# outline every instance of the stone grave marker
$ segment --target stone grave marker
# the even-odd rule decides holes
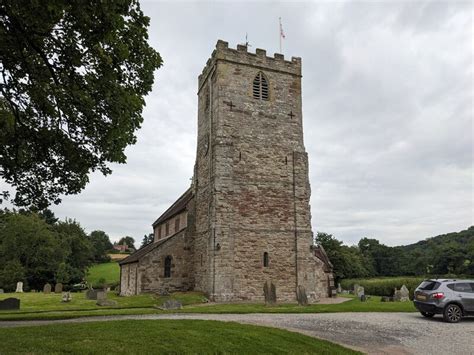
[[[107,292],[105,291],[97,291],[96,296],[96,298],[99,302],[99,300],[106,300],[107,298]]]
[[[16,291],[14,292],[19,293],[23,293],[23,282],[19,281],[21,282],[17,282]]]
[[[61,302],[70,302],[72,299],[71,293],[69,292],[62,292],[62,298]]]
[[[342,288],[340,283],[338,283],[337,291],[339,294],[342,293]]]
[[[14,298],[7,298],[7,299],[0,301],[0,310],[16,310],[20,309],[20,299]]]
[[[4,292],[4,290],[2,289],[0,289],[0,294],[3,294]]]
[[[97,292],[99,291],[92,289],[88,289],[86,292],[86,299],[91,300],[97,300]]]
[[[31,289],[30,291],[31,293],[35,293],[38,292],[34,289]]]
[[[171,310],[180,309],[182,308],[182,304],[180,301],[171,299],[166,301],[161,305],[160,309],[165,310]]]
[[[46,294],[50,294],[51,292],[51,284],[47,283],[46,283],[43,288],[43,293]]]
[[[367,299],[365,294],[362,294],[360,297],[360,301],[362,302],[366,302]]]
[[[304,306],[308,304],[308,300],[304,286],[300,285],[299,285],[297,289],[297,296],[298,304]]]
[[[265,302],[268,304],[275,304],[276,302],[276,288],[274,284],[272,282],[268,281],[264,284],[264,292]]]
[[[409,292],[408,288],[404,285],[402,285],[402,286],[399,292],[400,292],[400,300],[401,302],[405,302],[410,301],[409,296]]]
[[[354,284],[353,289],[351,293],[356,294],[357,294],[357,289],[358,291],[359,286],[358,284]]]
[[[63,291],[63,284],[61,283],[57,283],[55,286],[54,292],[57,293],[62,293]]]
[[[364,287],[363,287],[359,285],[357,285],[358,287],[359,288],[355,289],[355,293],[359,299],[363,294],[365,297],[365,291]]]

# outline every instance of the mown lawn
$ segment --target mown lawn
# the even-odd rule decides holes
[[[179,321],[175,320],[129,320],[125,321],[96,322],[77,324],[66,324],[2,329],[0,333],[1,354],[20,353],[36,354],[55,353],[78,353],[97,354],[120,353],[150,354],[155,353],[199,353],[203,354],[226,353],[258,353],[281,354],[285,353],[300,354],[361,354],[335,344],[300,334],[279,329],[225,322],[194,320]]]
[[[168,297],[156,297],[149,294],[127,297],[120,297],[110,292],[107,298],[118,301],[117,307],[98,307],[93,300],[87,300],[84,293],[72,293],[73,300],[69,303],[61,303],[61,296],[57,294],[45,295],[41,293],[7,294],[0,294],[0,300],[10,297],[17,297],[21,299],[21,309],[17,311],[0,311],[0,320],[64,319],[88,316],[170,313],[236,313],[240,314],[251,313],[320,313],[343,312],[416,312],[412,302],[380,302],[380,297],[373,296],[366,302],[360,302],[356,297],[345,303],[328,305],[316,304],[303,307],[296,304],[278,304],[270,307],[264,304],[242,303],[230,303],[224,304],[202,303],[203,295],[197,292],[188,292],[186,293],[176,293]],[[169,298],[180,300],[184,306],[181,310],[169,311],[161,311],[153,306],[159,306]]]
[[[0,320],[41,319],[57,319],[74,318],[83,316],[100,315],[137,314],[147,314],[160,312],[154,306],[161,306],[166,300],[171,298],[179,300],[183,305],[196,304],[202,302],[203,298],[202,293],[196,292],[176,293],[170,296],[157,296],[150,294],[145,294],[127,297],[121,297],[112,292],[109,292],[107,298],[118,302],[117,306],[111,307],[105,307],[97,306],[95,300],[89,300],[85,298],[85,293],[72,293],[72,301],[68,303],[61,302],[61,294],[25,293],[10,293],[0,294],[0,300],[11,297],[20,298],[20,311],[0,311]]]
[[[88,273],[86,277],[87,282],[91,285],[98,284],[100,279],[105,279],[107,284],[111,284],[119,282],[120,274],[120,268],[118,263],[114,261],[111,262],[93,265],[93,266],[89,268]]]

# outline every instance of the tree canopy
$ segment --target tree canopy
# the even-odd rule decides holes
[[[387,276],[450,275],[474,275],[474,225],[466,230],[425,239],[410,245],[392,247],[384,245],[376,239],[366,237],[361,239],[357,246],[347,246],[329,234],[318,232],[315,240],[324,247],[334,268],[334,274],[337,279],[348,278],[363,278],[369,276]]]
[[[133,238],[129,236],[124,236],[126,237],[122,237],[118,242],[118,245],[126,245],[130,248],[135,249],[135,244],[134,246],[135,241],[134,238]]]
[[[112,173],[108,163],[122,163],[126,161],[125,148],[136,141],[135,132],[141,126],[145,95],[151,90],[154,79],[154,71],[163,64],[160,55],[148,43],[149,18],[143,15],[137,0],[84,1],[45,0],[29,2],[6,1],[0,2],[0,176],[17,190],[13,202],[18,206],[34,206],[43,208],[54,202],[59,203],[61,194],[74,194],[80,192],[88,182],[90,172],[97,170],[106,175]]]

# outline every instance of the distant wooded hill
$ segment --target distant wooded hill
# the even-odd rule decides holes
[[[382,244],[376,239],[362,237],[357,246],[346,246],[331,235],[318,232],[316,241],[324,247],[333,265],[336,278],[355,278],[381,276],[426,275],[474,275],[474,225],[465,230],[441,235],[423,240],[413,244],[403,246],[391,247]]]

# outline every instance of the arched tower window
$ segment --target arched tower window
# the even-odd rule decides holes
[[[269,265],[269,257],[268,252],[264,252],[263,257],[263,265],[264,267],[268,267]]]
[[[170,278],[171,276],[171,271],[172,257],[168,255],[169,256],[166,256],[164,264],[164,277],[166,278]]]
[[[268,81],[265,76],[262,72],[259,72],[256,76],[253,82],[253,96],[255,99],[264,100],[268,100],[269,94]]]

